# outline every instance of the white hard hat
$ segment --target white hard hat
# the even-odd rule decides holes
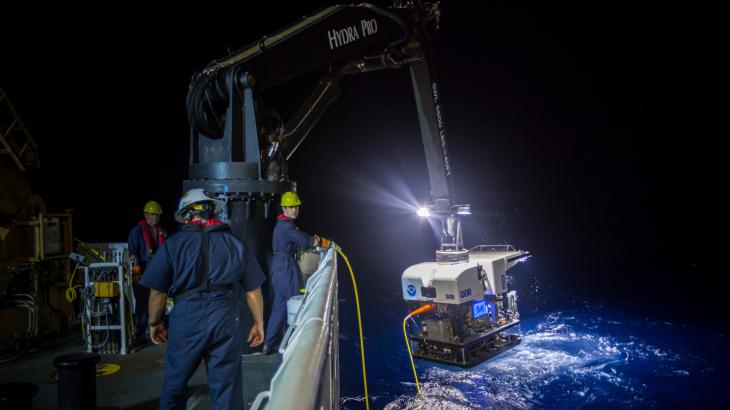
[[[199,188],[188,190],[181,198],[175,216],[176,221],[183,223],[185,222],[184,213],[191,205],[202,202],[212,202],[215,206],[215,214],[219,213],[223,206],[224,202],[210,197],[206,195],[204,190]]]

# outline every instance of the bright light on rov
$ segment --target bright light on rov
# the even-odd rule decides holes
[[[457,214],[460,215],[471,215],[470,205],[466,204],[467,205],[458,205],[457,208]]]
[[[426,217],[430,216],[430,212],[428,208],[419,208],[416,214],[422,217]]]

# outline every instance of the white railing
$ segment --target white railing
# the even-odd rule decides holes
[[[283,355],[282,363],[270,382],[270,389],[259,394],[252,405],[251,410],[265,409],[269,410],[310,409],[331,409],[339,407],[339,329],[337,300],[337,274],[336,253],[333,248],[322,252],[322,258],[316,271],[308,278],[304,298],[300,307],[282,342],[280,351]]]

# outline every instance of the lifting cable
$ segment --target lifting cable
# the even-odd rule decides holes
[[[364,390],[366,409],[369,410],[369,400],[367,383],[365,359],[363,338],[362,323],[359,299],[356,281],[354,274],[348,259],[339,246],[333,242],[332,245],[337,252],[343,259],[349,271],[353,286],[355,298],[358,322],[361,356],[363,379]]]
[[[420,385],[413,358],[410,342],[407,333],[406,328],[407,324],[407,320],[412,317],[430,310],[434,309],[436,305],[430,303],[411,312],[403,318],[403,330],[404,338],[409,355],[410,360],[412,367],[418,393],[418,397],[420,397],[421,393]]]

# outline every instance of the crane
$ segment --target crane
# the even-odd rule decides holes
[[[231,226],[244,238],[269,238],[261,231],[270,226],[260,221],[269,219],[272,200],[276,194],[295,189],[295,183],[290,179],[286,164],[328,108],[340,95],[343,81],[346,77],[375,71],[407,67],[410,71],[431,188],[431,200],[425,212],[442,220],[443,230],[439,259],[457,260],[466,256],[461,238],[460,217],[470,212],[469,204],[457,204],[453,199],[452,171],[447,146],[447,135],[429,40],[437,31],[441,12],[438,3],[420,3],[402,2],[387,10],[368,4],[331,6],[211,63],[192,78],[187,98],[188,117],[191,126],[189,179],[184,182],[184,189],[202,188],[232,203],[231,211],[245,216],[245,223]],[[263,108],[256,105],[256,94],[323,67],[327,70],[297,111],[287,120],[267,129],[257,124]],[[261,255],[262,245],[252,243],[255,252]]]
[[[526,258],[530,253],[509,248],[494,249],[482,247],[471,251],[463,247],[461,219],[471,212],[470,205],[454,200],[452,168],[447,145],[447,135],[431,45],[431,40],[438,30],[441,13],[439,2],[401,1],[386,9],[367,4],[330,6],[209,64],[193,76],[187,98],[187,114],[191,126],[189,176],[182,189],[201,188],[227,203],[226,216],[233,230],[261,261],[265,262],[270,248],[273,217],[270,212],[274,198],[283,192],[296,189],[296,184],[288,174],[287,163],[326,111],[340,95],[345,78],[375,71],[407,68],[410,74],[430,183],[430,202],[417,213],[439,220],[442,225],[440,247],[436,251],[436,262],[416,265],[407,269],[402,278],[404,300],[412,307],[433,305],[423,323],[444,330],[439,333],[426,331],[427,325],[411,337],[417,345],[415,356],[469,366],[517,344],[518,337],[502,337],[500,333],[519,324],[515,292],[508,292],[505,271]],[[302,75],[320,71],[324,72],[309,95],[289,118],[264,125],[265,107],[257,103],[256,95],[274,87],[284,86]]]

